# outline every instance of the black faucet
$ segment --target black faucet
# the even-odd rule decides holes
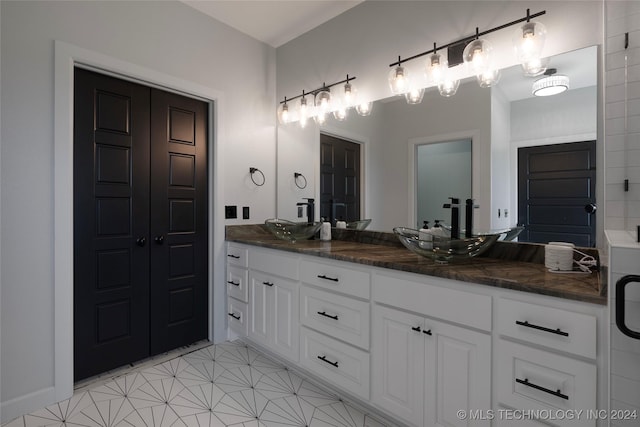
[[[444,204],[442,208],[447,208],[451,209],[451,239],[459,239],[460,235],[460,215],[459,210],[460,206],[458,198],[449,197],[451,203]]]
[[[466,199],[465,223],[465,237],[468,238],[472,237],[473,215],[473,209],[479,207],[478,205],[474,205],[474,199]]]
[[[298,201],[297,206],[301,206],[306,205],[307,207],[307,220],[308,224],[310,224],[314,223],[315,208],[314,199],[312,198],[306,198],[304,199],[308,201],[306,202],[299,202]]]

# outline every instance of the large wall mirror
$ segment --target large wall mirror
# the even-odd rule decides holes
[[[462,81],[457,93],[451,98],[441,97],[435,88],[427,89],[421,105],[408,105],[402,96],[375,101],[371,116],[363,117],[351,112],[346,120],[341,122],[331,118],[321,127],[312,122],[303,129],[296,123],[278,126],[278,166],[277,213],[280,218],[298,220],[296,205],[303,198],[319,198],[320,160],[320,133],[336,136],[361,145],[361,217],[372,219],[369,230],[388,231],[397,226],[419,227],[423,221],[437,218],[421,218],[418,212],[425,205],[424,194],[417,195],[424,183],[417,181],[426,174],[420,168],[418,151],[423,144],[467,139],[471,141],[471,171],[453,167],[432,183],[442,187],[459,179],[457,172],[471,175],[471,196],[479,207],[474,211],[473,227],[478,231],[506,228],[517,224],[521,219],[518,198],[523,191],[520,185],[518,158],[523,156],[523,149],[573,143],[590,142],[600,148],[593,153],[603,151],[598,136],[598,46],[593,46],[550,57],[548,66],[570,78],[570,89],[562,94],[546,97],[532,97],[532,87],[535,77],[524,77],[520,65],[502,70],[499,84],[491,89],[480,88],[473,78]],[[588,164],[593,173],[583,181],[571,180],[555,198],[553,212],[538,215],[536,220],[549,223],[559,231],[537,236],[529,240],[563,240],[561,231],[567,228],[563,222],[575,219],[575,214],[589,204],[597,205],[595,186],[603,186],[603,170],[597,171],[594,159],[590,157]],[[579,208],[567,208],[565,201],[572,198],[578,199]],[[549,165],[563,155],[550,156],[538,163]],[[597,212],[578,220],[595,224]],[[444,189],[432,204],[441,206],[448,200],[441,200]],[[306,187],[301,186],[296,174],[304,175]],[[579,244],[595,246],[594,237]]]

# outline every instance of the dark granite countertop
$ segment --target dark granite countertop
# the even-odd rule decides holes
[[[413,253],[404,247],[392,233],[362,232],[347,230],[333,230],[334,239],[327,242],[316,240],[300,241],[293,243],[277,239],[261,225],[226,226],[226,241],[234,242],[373,266],[455,280],[533,293],[598,304],[607,304],[606,284],[603,279],[606,275],[598,271],[587,274],[550,273],[544,266],[544,245],[498,242],[492,247],[489,254],[463,261],[456,261],[449,264],[438,264],[431,260]]]

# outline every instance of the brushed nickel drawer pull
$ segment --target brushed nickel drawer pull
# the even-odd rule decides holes
[[[523,381],[522,379],[516,378],[516,382],[535,389],[539,390],[557,397],[559,397],[566,400],[569,400],[569,397],[561,392],[560,390],[554,391],[538,385],[530,382],[526,377]]]
[[[336,278],[329,277],[325,275],[317,275],[317,277],[321,279],[328,280],[336,282],[340,281],[338,280],[340,279]]]
[[[227,282],[227,283],[235,286],[240,286],[240,283],[238,282],[234,282],[230,280],[228,281]]]
[[[317,356],[318,359],[322,360],[322,361],[331,365],[337,368],[339,367],[338,362],[332,362],[326,359],[326,356],[322,355],[324,356]]]
[[[554,329],[548,328],[530,323],[527,321],[521,322],[523,321],[516,321],[516,324],[522,326],[551,333],[559,335],[568,337],[570,333],[562,331],[560,328]]]
[[[237,320],[240,320],[241,317],[238,315],[233,314],[235,313],[228,313],[228,315]]]
[[[340,320],[339,319],[338,315],[331,315],[327,314],[324,310],[323,312],[318,311],[317,314],[322,316],[336,320]]]

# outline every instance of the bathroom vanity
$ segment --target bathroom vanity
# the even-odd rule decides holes
[[[343,239],[326,242],[311,240],[292,243],[276,239],[260,226],[231,226],[227,228],[227,302],[230,336],[236,336],[281,358],[358,403],[364,405],[400,425],[421,426],[543,426],[539,421],[524,419],[533,416],[557,426],[597,426],[601,421],[587,418],[586,411],[606,407],[606,290],[599,274],[554,274],[546,271],[543,263],[484,257],[441,265],[407,251],[390,233],[360,232],[344,233]]]

